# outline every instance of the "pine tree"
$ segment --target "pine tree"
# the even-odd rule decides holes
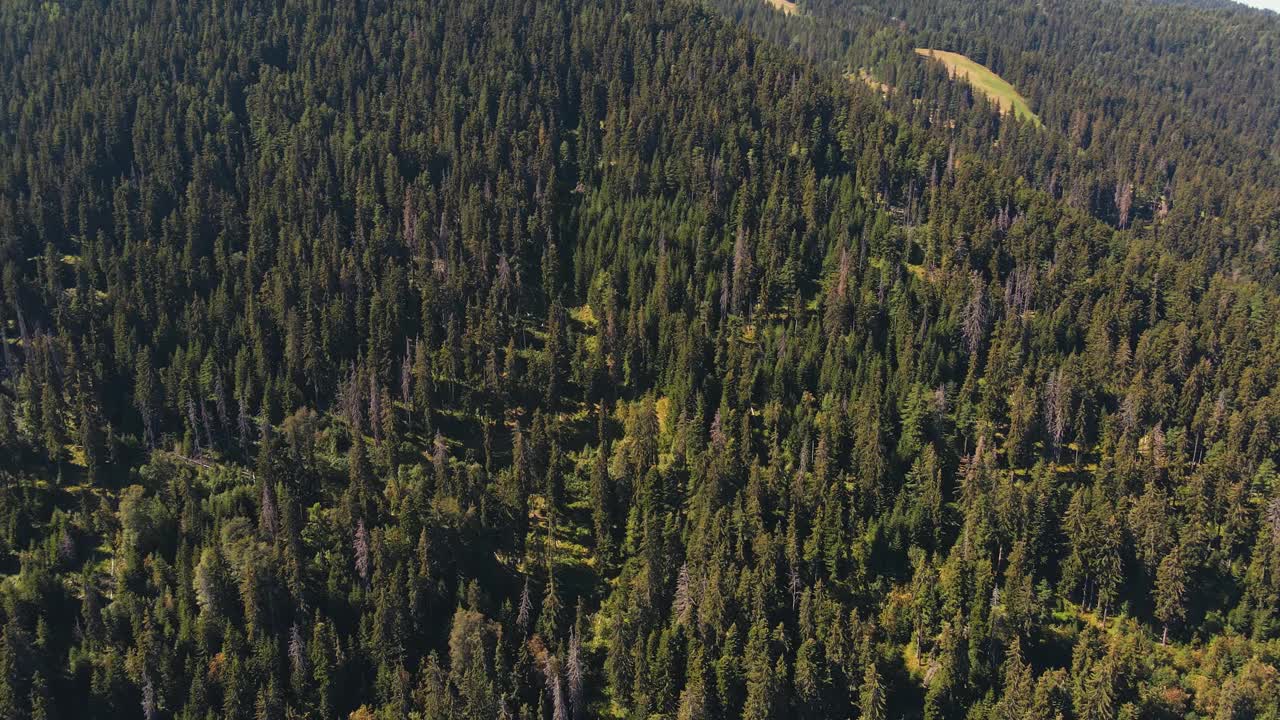
[[[46,381],[43,385],[40,398],[41,436],[44,447],[50,458],[59,463],[65,455],[64,446],[66,442],[61,393],[56,390],[52,381]]]
[[[23,698],[24,693],[19,672],[18,658],[14,656],[22,651],[16,647],[13,639],[16,635],[15,631],[10,629],[12,621],[6,624],[0,637],[0,716],[11,718],[22,718]]]
[[[134,405],[141,418],[143,429],[143,439],[149,447],[155,447],[157,440],[155,430],[157,418],[157,408],[160,400],[149,348],[144,348],[137,354],[137,365],[135,370],[134,389]]]
[[[769,640],[769,632],[762,620],[752,626],[745,651],[746,669],[746,694],[741,717],[750,720],[768,720],[775,717],[778,688],[778,679],[774,673],[774,662]]]
[[[12,451],[17,451],[18,435],[10,402],[5,394],[0,393],[0,447]]]
[[[1002,672],[1003,680],[1001,697],[992,710],[993,716],[1013,720],[1030,720],[1035,717],[1032,706],[1035,687],[1030,668],[1023,659],[1020,640],[1015,638],[1008,649]]]
[[[1154,594],[1156,618],[1162,623],[1161,644],[1167,644],[1169,625],[1185,618],[1184,596],[1186,589],[1186,574],[1180,550],[1176,548],[1161,561],[1156,574]]]
[[[537,621],[537,628],[539,633],[547,638],[556,637],[560,626],[562,605],[554,574],[549,573]]]
[[[885,707],[885,693],[882,680],[874,661],[866,665],[863,680],[859,688],[859,699],[858,704],[861,718],[865,720],[883,720],[887,717]]]
[[[532,605],[529,590],[529,579],[526,577],[519,601],[516,621],[519,628],[524,632],[528,632],[531,615]]]

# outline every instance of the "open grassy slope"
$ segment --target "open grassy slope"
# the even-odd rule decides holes
[[[796,3],[788,0],[765,0],[769,5],[787,15],[794,15],[800,13]]]
[[[1002,113],[1014,112],[1020,119],[1028,119],[1039,127],[1042,122],[1031,110],[1025,98],[1019,94],[1013,86],[988,68],[959,53],[918,47],[915,51],[922,56],[941,62],[953,76],[964,80],[998,105]]]

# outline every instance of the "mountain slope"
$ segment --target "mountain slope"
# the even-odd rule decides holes
[[[1005,155],[989,155],[832,72],[690,3],[652,0],[169,4],[110,2],[0,6],[0,326],[4,351],[0,406],[0,717],[33,718],[952,717],[1265,716],[1276,711],[1280,544],[1277,430],[1280,426],[1280,300],[1258,264],[1241,272],[1262,229],[1211,236],[1176,203],[1163,220],[1120,230],[1023,179]],[[1002,146],[1024,129],[1001,123]]]
[[[1277,65],[1280,16],[1235,6],[1212,9],[1182,5],[1084,0],[1057,3],[955,2],[858,3],[824,0],[806,3],[803,17],[788,19],[757,11],[751,0],[722,0],[716,5],[774,43],[793,48],[842,72],[867,72],[900,91],[887,98],[892,111],[917,123],[951,126],[951,142],[985,156],[1049,193],[1118,227],[1146,227],[1171,215],[1178,231],[1164,236],[1186,255],[1204,252],[1205,247],[1232,247],[1214,261],[1273,284],[1278,274],[1276,237],[1280,163],[1276,138],[1280,137],[1280,69]],[[913,55],[918,46],[958,52],[986,65],[1025,95],[1049,132],[1026,132],[974,109],[965,89]]]

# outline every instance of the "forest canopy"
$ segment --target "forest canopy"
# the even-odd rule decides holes
[[[1239,9],[1136,2],[995,3],[802,1],[787,13],[758,1],[608,0],[78,2],[0,3],[0,718],[170,719],[705,718],[1280,718],[1280,176],[1277,172],[1280,20]],[[1044,128],[1002,114],[913,50],[945,47],[989,66],[1025,95]],[[1102,51],[1112,43],[1150,59],[1139,72]]]

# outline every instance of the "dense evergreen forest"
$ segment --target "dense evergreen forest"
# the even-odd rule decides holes
[[[208,0],[5,0],[0,18],[0,718],[282,719],[887,718],[939,719],[1280,718],[1280,19],[1232,7],[1109,2],[803,1],[790,17],[755,0]],[[912,49],[945,46],[988,64],[1026,93],[1044,128],[1003,117]],[[856,79],[861,69],[890,87],[886,93]]]
[[[1025,177],[1033,186],[1120,228],[1173,214],[1180,230],[1171,240],[1183,254],[1222,241],[1224,222],[1242,250],[1253,242],[1272,243],[1280,223],[1280,26],[1275,14],[1228,3],[1151,3],[1144,0],[871,0],[800,0],[800,13],[789,17],[756,0],[710,0],[773,42],[883,87],[886,107],[913,124],[939,126],[958,149],[979,153],[1004,174]],[[964,84],[951,82],[940,65],[922,61],[913,50],[919,46],[960,52],[991,68],[1026,96],[1047,127],[1046,133],[997,116],[986,101]],[[1272,285],[1280,270],[1271,251],[1241,257],[1242,263],[1263,268]]]

